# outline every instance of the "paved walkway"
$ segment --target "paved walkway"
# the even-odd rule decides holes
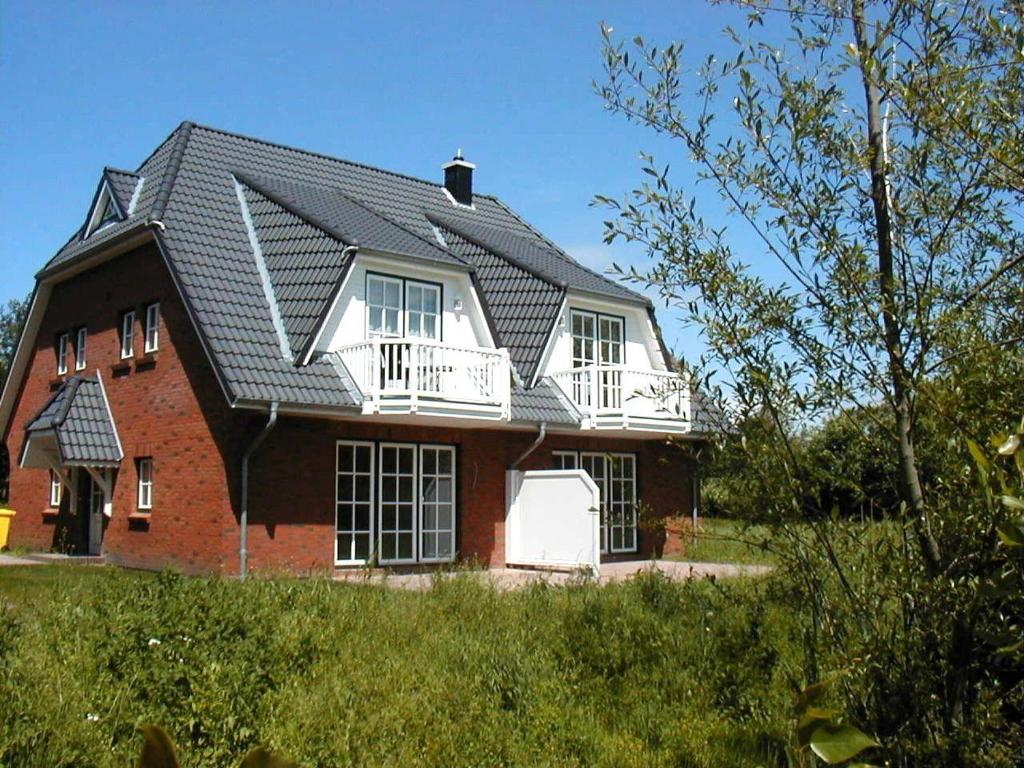
[[[610,583],[626,580],[640,573],[655,570],[674,580],[682,581],[691,578],[728,578],[763,575],[770,570],[770,566],[659,560],[655,561],[644,560],[606,563],[600,566],[600,583]],[[380,584],[402,589],[428,589],[436,577],[444,578],[460,572],[437,572],[391,573],[381,570],[349,570],[335,572],[335,580],[349,582]],[[550,584],[563,584],[581,577],[572,573],[561,571],[548,571],[512,568],[498,568],[470,572],[484,580],[489,580],[501,589],[512,589],[534,582],[546,582]]]
[[[0,567],[30,565],[40,565],[54,563],[103,564],[103,558],[94,556],[79,556],[56,553],[35,552],[22,555],[16,555],[9,552],[0,552]]]

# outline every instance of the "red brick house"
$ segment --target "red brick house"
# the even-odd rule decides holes
[[[694,469],[668,438],[701,439],[693,397],[665,349],[648,299],[582,267],[493,196],[472,192],[473,166],[458,157],[444,165],[444,180],[435,183],[183,122],[134,172],[105,168],[83,225],[38,274],[30,312],[0,403],[0,425],[12,459],[9,505],[16,510],[11,544],[102,554],[108,562],[135,567],[229,572],[276,568],[306,571],[365,564],[404,565],[464,560],[505,564],[506,469],[584,468],[601,491],[601,549],[609,557],[647,557],[661,542],[638,521],[638,505],[657,515],[690,514],[696,489]]]

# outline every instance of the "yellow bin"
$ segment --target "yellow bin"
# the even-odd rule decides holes
[[[6,548],[10,529],[11,521],[16,514],[14,510],[4,508],[0,508],[0,549]]]

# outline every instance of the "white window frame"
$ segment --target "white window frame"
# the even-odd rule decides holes
[[[136,469],[138,478],[137,491],[137,509],[147,511],[152,510],[153,502],[154,478],[154,466],[152,457],[141,457],[136,460]]]
[[[61,504],[62,498],[63,484],[61,478],[55,470],[51,469],[50,474],[49,507],[54,508],[59,508]]]
[[[458,538],[458,487],[459,475],[457,446],[449,444],[346,440],[337,440],[336,445],[335,484],[335,565],[340,566],[365,565],[374,561],[382,565],[394,565],[426,563],[430,564],[453,562],[457,556]],[[339,557],[338,546],[338,513],[341,503],[338,492],[338,483],[341,478],[339,456],[339,448],[359,446],[371,448],[371,481],[370,550],[368,559],[345,559]],[[413,458],[413,503],[412,558],[386,559],[382,557],[382,526],[381,505],[383,501],[383,451],[390,448],[411,450]],[[444,557],[425,558],[421,556],[423,527],[423,457],[425,450],[449,451],[451,458],[451,554]],[[429,532],[444,532],[446,529],[432,528]],[[346,476],[354,479],[355,474]]]
[[[411,450],[413,462],[412,473],[413,494],[412,503],[412,527],[411,531],[397,527],[388,531],[388,535],[411,533],[412,543],[411,554],[409,558],[398,557],[385,559],[383,555],[383,537],[385,533],[382,522],[377,523],[377,551],[379,555],[378,561],[383,565],[398,564],[414,564],[419,562],[419,524],[420,510],[419,487],[419,454],[418,445],[414,443],[381,442],[378,447],[377,481],[378,485],[378,518],[382,517],[381,508],[385,502],[383,486],[385,478],[383,456],[383,452],[388,449]],[[394,475],[396,482],[396,504],[401,503],[399,493],[399,479],[403,476],[400,471],[400,459],[396,457],[396,471]],[[396,527],[398,522],[396,512]]]
[[[419,444],[416,485],[417,517],[417,545],[420,556],[418,561],[425,563],[442,563],[451,562],[455,556],[457,530],[456,529],[457,497],[457,454],[454,446],[441,444]],[[442,452],[449,453],[451,460],[450,480],[451,484],[451,499],[447,502],[434,502],[438,510],[442,504],[449,504],[451,509],[451,522],[449,530],[439,527],[436,522],[434,528],[424,528],[423,510],[424,500],[424,465],[423,456],[426,451],[438,451],[438,458]],[[422,557],[422,538],[425,533],[431,533],[439,536],[445,533],[450,533],[451,541],[450,554],[446,556]],[[445,477],[438,472],[430,477]]]
[[[561,468],[565,468],[564,458],[570,455],[576,456],[576,468],[584,469],[584,459],[599,460],[604,464],[604,477],[598,478],[591,477],[600,490],[601,514],[600,524],[601,536],[601,554],[612,554],[635,553],[639,547],[637,503],[637,487],[639,468],[639,457],[634,452],[570,451],[553,451],[553,456],[558,458]],[[609,458],[620,460],[626,458],[630,459],[631,469],[629,476],[630,499],[626,501],[632,506],[632,525],[618,527],[628,529],[631,534],[631,546],[613,548],[609,511],[613,502],[610,497],[611,482],[615,479],[623,479],[613,477],[612,470],[613,465]],[[625,503],[618,500],[617,504]]]
[[[365,283],[366,297],[366,319],[365,324],[366,338],[393,338],[400,337],[404,332],[404,291],[402,279],[390,276],[377,274],[367,274]],[[374,308],[379,308],[382,312],[382,327],[387,328],[386,314],[389,310],[397,312],[396,333],[392,335],[385,330],[371,330],[371,313]],[[370,284],[375,281],[382,283],[382,304],[371,304],[370,297]],[[386,288],[388,284],[398,285],[399,306],[392,306],[386,303]]]
[[[134,358],[134,345],[136,314],[135,309],[124,311],[121,317],[120,340],[120,359],[124,360]]]
[[[99,196],[90,216],[88,225],[86,229],[85,238],[89,237],[95,233],[119,221],[123,214],[107,183],[104,182]],[[114,219],[104,219],[104,214],[108,206],[114,211]]]
[[[69,334],[65,332],[58,334],[57,343],[57,366],[56,370],[58,375],[65,375],[68,371],[68,356]]]
[[[367,272],[365,280],[365,301],[366,307],[365,328],[366,338],[387,338],[404,337],[423,338],[440,341],[443,333],[443,299],[444,293],[442,284],[414,278],[407,278],[374,272]],[[412,288],[418,288],[426,292],[431,292],[436,298],[436,313],[430,315],[435,317],[434,336],[425,336],[422,332],[422,318],[431,314],[418,310],[409,310],[409,293]],[[384,284],[398,284],[400,305],[396,307],[386,304],[370,304],[370,285],[374,280]],[[371,311],[375,307],[385,312],[389,310],[397,311],[397,337],[382,331],[371,330]],[[414,335],[410,333],[410,314],[419,314],[421,331]],[[382,313],[382,322],[386,327],[385,317]],[[386,296],[386,289],[382,294]]]
[[[376,495],[376,467],[377,451],[375,443],[368,441],[353,441],[339,440],[336,444],[335,499],[335,565],[364,565],[373,559],[375,551],[375,529],[377,512]],[[353,502],[342,502],[339,496],[338,490],[342,477],[340,462],[341,449],[368,448],[370,457],[369,483],[370,495],[369,531],[347,527],[344,532],[351,535],[369,533],[369,550],[367,559],[342,557],[339,548],[339,537],[343,532],[339,526],[339,516],[343,503],[355,503],[355,487],[356,479],[360,474],[353,463],[353,473],[345,475],[351,480],[353,488]]]
[[[158,351],[159,345],[160,305],[158,301],[145,306],[144,353],[149,354]]]
[[[76,333],[75,366],[75,371],[80,371],[85,369],[87,364],[87,337],[88,335],[87,328],[83,326],[78,329]]]
[[[410,279],[405,281],[404,305],[402,311],[405,333],[406,337],[425,338],[439,341],[441,337],[442,315],[442,287],[438,284]],[[425,297],[428,292],[435,296],[436,304],[436,312],[432,314],[424,311],[421,304],[421,310],[410,310],[409,292],[414,288],[422,291],[421,295]],[[428,316],[433,316],[435,320],[434,333],[431,337],[423,334],[423,319]],[[420,332],[414,334],[410,332],[410,320],[413,315],[419,315]]]
[[[555,465],[555,469],[564,470],[574,470],[579,468],[579,456],[577,451],[556,451],[551,451]],[[566,459],[572,459],[571,466],[567,466]]]

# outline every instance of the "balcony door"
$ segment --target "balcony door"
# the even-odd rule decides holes
[[[594,401],[593,376],[597,376],[597,406],[604,409],[621,409],[622,383],[620,370],[606,368],[605,366],[620,366],[624,361],[624,318],[579,310],[571,310],[572,358],[573,377],[572,384],[574,401],[579,405],[590,407]],[[601,366],[597,370],[591,366]]]
[[[367,338],[398,339],[402,337],[441,340],[441,285],[384,275],[368,274],[366,283],[367,323]],[[381,343],[380,372],[380,387],[384,390],[407,390],[410,385],[410,354],[408,342],[397,341]]]

